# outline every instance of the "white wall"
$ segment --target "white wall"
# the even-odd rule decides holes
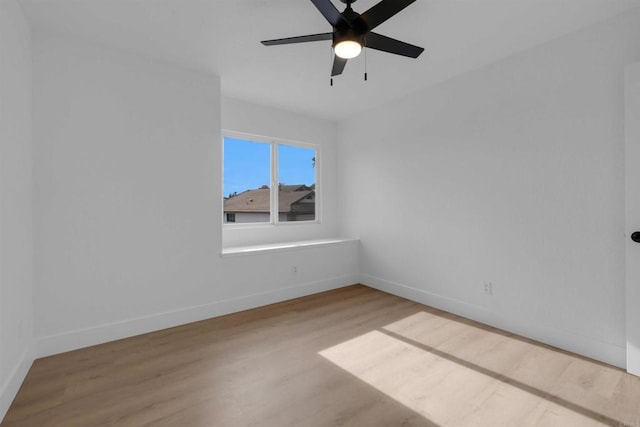
[[[335,248],[313,248],[290,252],[221,258],[222,193],[221,188],[221,107],[219,78],[182,69],[121,52],[47,34],[34,35],[34,163],[37,192],[35,200],[35,300],[38,355],[44,355],[214,316],[352,283],[357,270],[356,245],[345,245]],[[291,262],[297,263],[298,274],[291,273]]]
[[[340,207],[345,219],[341,233],[361,238],[362,282],[620,366],[625,366],[624,233],[624,66],[640,58],[640,11],[636,11],[551,42],[341,123],[338,155],[341,189]],[[491,297],[480,293],[481,281],[491,281],[494,293]]]
[[[626,262],[625,278],[626,282],[626,297],[627,320],[626,325],[627,347],[627,371],[640,377],[640,309],[640,257],[640,245],[630,238],[632,234],[640,229],[640,170],[637,166],[640,159],[640,61],[625,68],[625,200]]]
[[[235,99],[223,98],[222,107],[222,125],[224,130],[240,132],[298,142],[318,144],[320,148],[318,166],[321,170],[318,184],[321,210],[321,224],[289,224],[278,226],[258,226],[239,228],[224,228],[223,233],[223,246],[228,247],[324,238],[337,236],[339,219],[337,209],[337,195],[339,190],[336,177],[337,157],[337,128],[334,122],[311,117],[270,107],[258,105]]]
[[[14,0],[0,0],[0,421],[13,399],[33,359],[31,340],[33,312],[32,291],[32,175],[31,158],[32,154],[31,133],[31,45],[29,29],[19,6]]]

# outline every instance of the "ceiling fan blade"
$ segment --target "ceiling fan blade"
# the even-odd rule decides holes
[[[369,31],[381,24],[414,2],[416,0],[382,0],[362,14],[360,15],[360,19],[365,23]]]
[[[347,62],[347,59],[342,58],[335,55],[332,70],[331,77],[342,74],[343,71]]]
[[[261,41],[262,44],[266,46],[279,45],[288,44],[317,41],[332,40],[333,33],[321,33],[319,34],[307,35],[277,39]]]
[[[330,24],[334,27],[350,27],[351,25],[342,15],[330,0],[311,0],[312,2]]]
[[[424,50],[424,48],[406,43],[395,39],[372,32],[365,36],[366,47],[390,53],[413,58],[417,58]]]

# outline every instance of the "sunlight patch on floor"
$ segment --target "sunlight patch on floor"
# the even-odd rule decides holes
[[[440,425],[485,425],[489,426],[512,425],[554,425],[573,426],[610,425],[614,420],[594,411],[598,405],[595,399],[589,403],[575,386],[563,387],[562,376],[574,377],[581,364],[590,363],[525,341],[464,324],[426,312],[420,312],[378,330],[372,331],[322,351],[320,355],[361,380],[431,421]],[[592,380],[603,384],[602,392],[607,393],[614,389],[613,376],[596,375]],[[566,398],[575,398],[575,403],[553,394],[559,393]],[[591,408],[580,404],[594,404]]]

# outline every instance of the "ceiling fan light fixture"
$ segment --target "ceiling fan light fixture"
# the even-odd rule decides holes
[[[335,54],[339,57],[345,59],[349,59],[357,57],[360,53],[362,49],[362,45],[356,41],[352,40],[343,40],[336,44],[334,48]]]
[[[357,57],[363,49],[372,49],[407,57],[416,58],[423,52],[424,48],[406,43],[371,31],[406,8],[417,0],[382,0],[361,14],[354,11],[350,5],[357,0],[339,0],[346,4],[344,11],[340,12],[331,0],[310,0],[333,28],[331,32],[261,41],[263,45],[268,46],[331,40],[333,49],[333,64],[331,70],[332,77],[342,74],[349,59]],[[365,70],[365,81],[367,75]]]

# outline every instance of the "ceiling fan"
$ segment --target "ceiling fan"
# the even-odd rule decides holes
[[[311,0],[312,2],[333,28],[332,32],[269,40],[262,41],[262,45],[269,46],[316,41],[331,40],[334,51],[334,57],[331,77],[342,74],[348,59],[358,56],[364,47],[413,58],[417,58],[425,49],[373,32],[373,29],[398,13],[416,0],[382,0],[362,14],[355,12],[350,5],[357,0],[339,0],[347,5],[345,9],[341,14],[330,0]]]

